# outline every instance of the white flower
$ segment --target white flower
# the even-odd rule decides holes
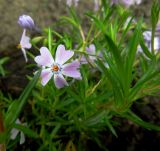
[[[18,48],[21,48],[23,54],[26,62],[28,61],[26,53],[26,50],[24,49],[30,49],[32,45],[31,46],[30,39],[27,35],[26,37],[26,29],[24,29],[22,35],[20,42],[20,45],[19,43]]]
[[[9,137],[13,140],[16,138],[19,133],[20,133],[20,144],[23,144],[25,141],[25,137],[23,132],[15,128],[14,127],[11,131],[11,136]],[[26,123],[24,123],[22,124],[18,118],[16,121],[16,124],[22,125],[26,125]]]

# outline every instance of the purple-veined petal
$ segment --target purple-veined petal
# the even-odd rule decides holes
[[[77,61],[73,61],[73,62],[63,65],[62,68],[63,68],[62,73],[63,74],[70,77],[81,79],[81,75],[79,70],[80,64],[81,63]]]
[[[41,83],[44,87],[48,82],[51,78],[52,78],[53,74],[50,68],[48,69],[43,69],[41,73]]]
[[[26,29],[24,29],[22,35],[20,42],[21,48],[23,48],[30,49],[32,45],[31,46],[30,39],[27,35],[26,37]]]
[[[55,86],[59,89],[65,87],[63,86],[68,86],[68,84],[66,80],[64,78],[62,74],[54,74],[54,80]]]
[[[40,54],[42,54],[36,57],[34,58],[36,59],[34,59],[37,64],[41,66],[46,66],[50,67],[54,62],[54,60],[49,50],[47,49],[49,48],[43,47],[40,48]]]
[[[31,30],[35,28],[35,25],[33,20],[30,16],[26,15],[23,15],[19,17],[18,22],[18,23],[22,28],[27,29],[31,29]]]
[[[62,65],[71,58],[74,54],[74,52],[70,50],[65,50],[65,49],[64,45],[59,45],[57,48],[55,62],[61,65]]]

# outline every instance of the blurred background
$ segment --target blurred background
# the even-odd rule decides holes
[[[28,81],[26,77],[27,74],[33,74],[33,71],[30,71],[27,67],[21,51],[16,47],[19,43],[22,33],[22,29],[17,23],[19,15],[25,14],[30,15],[34,20],[38,28],[42,29],[51,26],[58,20],[61,15],[67,15],[67,10],[65,0],[10,0],[0,0],[0,58],[5,57],[9,57],[9,59],[4,66],[7,72],[5,76],[0,76],[0,89],[7,95],[9,92],[14,97],[18,97],[20,93],[26,85]],[[121,123],[117,133],[119,136],[118,138],[114,138],[106,133],[107,137],[109,137],[105,143],[106,139],[105,135],[103,138],[104,143],[108,144],[110,150],[116,150],[119,146],[123,151],[127,150],[132,151],[147,151],[156,150],[158,151],[157,146],[159,148],[158,144],[160,143],[160,133],[153,131],[148,131],[125,120],[117,119]],[[160,124],[159,120],[160,118],[160,112],[156,107],[160,108],[159,101],[153,98],[145,98],[147,103],[149,100],[153,100],[150,104],[145,106],[146,107],[134,104],[133,109],[145,120],[150,121],[157,124]],[[151,23],[149,22],[150,16],[150,11],[152,0],[142,0],[142,2],[140,5],[132,6],[130,9],[133,11],[136,18],[143,16],[149,28]],[[80,0],[78,7],[76,8],[79,15],[83,17],[84,13],[88,10],[94,10],[94,5],[93,0]],[[29,33],[31,37],[36,33]],[[65,30],[65,28],[61,30]]]

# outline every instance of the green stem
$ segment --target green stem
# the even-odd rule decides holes
[[[154,54],[154,42],[155,32],[155,28],[153,29],[152,27],[152,32],[151,45],[151,49],[153,56]]]

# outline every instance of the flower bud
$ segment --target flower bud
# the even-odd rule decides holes
[[[30,29],[31,30],[35,28],[35,25],[33,20],[30,16],[26,15],[21,15],[23,16],[20,16],[18,20],[18,24],[23,28],[26,29]]]

